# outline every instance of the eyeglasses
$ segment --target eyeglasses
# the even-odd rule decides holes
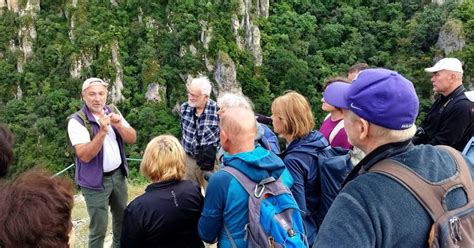
[[[188,91],[187,94],[189,96],[195,98],[197,98],[201,96],[201,94],[197,95],[198,94],[194,94]]]

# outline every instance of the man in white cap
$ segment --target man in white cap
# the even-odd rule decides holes
[[[474,103],[469,100],[465,94],[466,90],[462,84],[463,71],[462,64],[457,58],[444,58],[439,61],[432,67],[424,69],[432,74],[431,80],[433,85],[433,91],[439,95],[428,113],[418,129],[413,141],[414,144],[448,145],[460,151],[462,151],[468,141],[474,133]]]
[[[80,187],[86,202],[88,213],[90,217],[89,232],[89,247],[103,247],[104,240],[107,229],[109,204],[112,213],[113,247],[119,247],[122,225],[123,213],[127,203],[127,184],[125,178],[128,174],[128,167],[124,150],[124,143],[131,144],[136,142],[136,132],[122,116],[116,108],[106,104],[108,84],[99,78],[90,78],[84,81],[81,94],[84,102],[82,109],[70,116],[68,123],[68,135],[75,152],[75,162],[76,166],[75,181]]]

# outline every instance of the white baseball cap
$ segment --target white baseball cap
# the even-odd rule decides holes
[[[84,91],[91,86],[96,85],[102,85],[106,87],[108,87],[109,84],[105,82],[101,79],[100,78],[96,78],[92,77],[94,78],[89,78],[85,80],[82,86],[82,91]]]
[[[462,65],[461,61],[456,58],[445,58],[440,60],[432,67],[426,68],[425,71],[430,72],[437,72],[442,70],[446,70],[463,73]]]

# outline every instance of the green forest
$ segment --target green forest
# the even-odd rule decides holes
[[[400,72],[414,83],[420,98],[420,120],[431,103],[432,95],[430,76],[423,69],[433,65],[436,60],[446,56],[459,58],[464,64],[464,82],[466,87],[473,87],[474,77],[474,1],[447,1],[443,4],[411,0],[338,0],[161,0],[157,1],[123,0],[102,1],[94,0],[7,0],[0,9],[0,122],[6,123],[15,135],[14,163],[9,172],[10,177],[36,165],[43,166],[55,173],[73,163],[73,154],[67,139],[66,118],[81,107],[80,91],[83,80],[92,76],[102,78],[111,84],[111,98],[131,125],[137,130],[137,144],[126,146],[128,157],[140,158],[147,143],[152,137],[166,133],[179,136],[180,132],[176,107],[186,100],[185,84],[187,76],[207,75],[215,85],[212,98],[225,89],[227,81],[234,81],[254,103],[256,112],[269,115],[272,100],[286,90],[293,89],[305,95],[312,105],[318,126],[324,116],[320,109],[321,90],[324,80],[334,76],[345,76],[348,68],[359,61],[374,67],[386,67]],[[138,173],[138,163],[131,162],[132,182]],[[151,99],[146,95],[156,85],[156,96]]]

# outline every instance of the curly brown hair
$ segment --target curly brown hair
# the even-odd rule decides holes
[[[12,133],[5,124],[1,123],[0,124],[0,178],[1,178],[7,175],[8,169],[11,164],[13,160],[13,135]]]
[[[3,183],[0,187],[0,247],[69,247],[69,235],[72,230],[71,214],[74,203],[74,188],[70,179],[58,178],[51,178],[49,173],[41,169],[35,168],[24,173],[11,181]]]

